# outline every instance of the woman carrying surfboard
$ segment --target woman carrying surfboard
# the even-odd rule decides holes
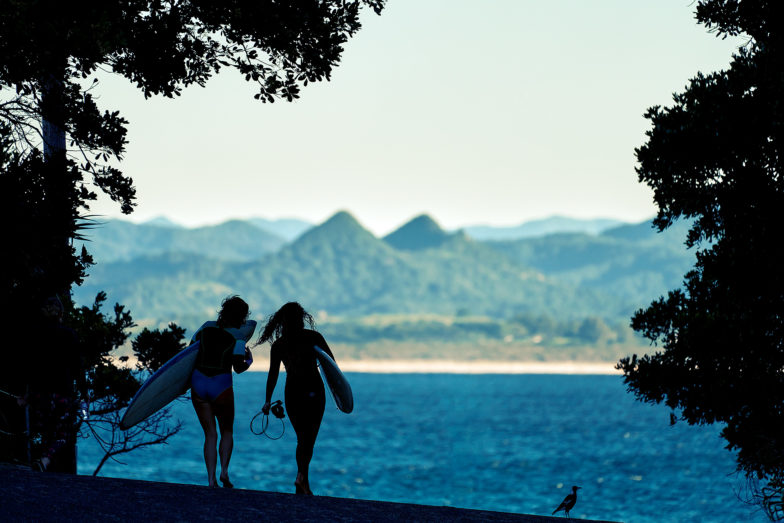
[[[298,302],[288,302],[268,319],[258,343],[271,342],[270,367],[266,387],[266,399],[262,411],[267,415],[271,405],[270,401],[278,379],[281,361],[286,368],[285,403],[289,418],[297,436],[296,460],[298,471],[295,483],[295,493],[313,495],[309,485],[308,471],[325,406],[325,390],[318,368],[314,346],[319,346],[334,360],[333,355],[322,335],[314,330],[314,322],[312,317]]]
[[[200,341],[200,345],[191,379],[191,400],[205,435],[204,450],[204,458],[208,475],[208,483],[210,487],[216,487],[217,483],[215,475],[218,453],[220,457],[221,469],[220,480],[225,488],[234,487],[229,479],[228,468],[233,448],[234,398],[233,392],[232,369],[239,374],[248,369],[252,360],[251,352],[246,348],[244,339],[235,337],[229,329],[239,329],[246,321],[249,314],[248,304],[237,296],[230,296],[224,300],[216,322],[207,322],[199,328],[190,342]],[[216,453],[218,434],[216,428],[216,418],[220,436],[220,446]]]

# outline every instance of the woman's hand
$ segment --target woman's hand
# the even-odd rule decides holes
[[[266,415],[268,415],[271,407],[271,405],[269,401],[266,401],[262,408],[262,413]]]

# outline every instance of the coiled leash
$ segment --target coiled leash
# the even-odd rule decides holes
[[[266,432],[269,427],[269,413],[265,414],[263,411],[259,411],[250,421],[250,429],[253,434],[258,435],[263,435],[272,440],[277,440],[283,437],[285,430],[285,424],[283,420],[285,413],[281,400],[277,400],[271,404],[269,412],[271,412],[274,416],[280,420],[282,429],[280,435],[275,437],[271,436]],[[257,432],[254,428],[253,423],[261,414],[262,418],[261,425],[261,430]]]

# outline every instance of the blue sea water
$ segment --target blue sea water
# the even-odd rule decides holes
[[[311,468],[311,487],[317,495],[416,503],[544,515],[549,515],[574,485],[582,486],[572,517],[630,522],[767,522],[762,512],[738,499],[744,495],[744,481],[735,474],[734,457],[723,446],[718,427],[691,427],[682,422],[670,427],[668,409],[638,402],[626,392],[619,376],[399,374],[348,373],[355,396],[355,411],[348,415],[337,411],[329,398]],[[287,418],[283,437],[276,441],[252,434],[248,425],[262,403],[267,373],[247,373],[235,377],[236,416],[235,445],[229,474],[237,488],[293,492],[295,436]],[[206,473],[202,457],[203,434],[189,401],[173,402],[174,415],[183,421],[183,429],[166,445],[156,445],[117,457],[125,464],[108,461],[99,475],[159,481],[206,484]],[[91,474],[103,454],[93,439],[79,443],[79,473]],[[269,429],[273,434],[281,428],[273,418]],[[282,378],[274,396],[282,399]]]

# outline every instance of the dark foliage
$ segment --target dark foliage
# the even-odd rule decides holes
[[[77,237],[80,231],[77,212],[81,194],[75,187],[82,177],[76,168],[68,168],[64,171],[57,166],[45,163],[37,150],[25,156],[14,151],[9,127],[0,121],[0,214],[6,229],[4,269],[2,273],[2,301],[4,314],[29,309],[34,304],[36,310],[46,297],[69,288],[72,283],[81,284],[85,269],[92,261],[84,250],[77,254],[66,238]]]
[[[89,433],[104,450],[104,455],[92,474],[96,474],[107,460],[141,447],[165,442],[180,430],[180,423],[172,424],[169,409],[164,409],[127,431],[120,431],[119,426],[121,414],[141,385],[144,379],[184,347],[184,330],[173,324],[163,331],[145,329],[131,342],[137,362],[136,370],[127,365],[118,365],[112,354],[129,339],[128,330],[134,326],[131,316],[121,305],[116,303],[111,314],[105,314],[102,309],[107,296],[100,292],[91,307],[69,308],[67,323],[82,335],[80,346],[82,350],[81,357],[87,380],[85,389],[88,411],[86,419],[80,420],[78,428],[85,437]],[[121,358],[124,364],[128,358]]]
[[[663,230],[680,218],[694,219],[687,244],[701,246],[694,269],[685,276],[683,286],[634,314],[633,327],[662,348],[654,354],[620,360],[627,384],[641,400],[666,403],[690,424],[721,423],[728,448],[737,451],[738,467],[747,474],[767,481],[767,488],[779,493],[762,504],[773,519],[784,482],[784,295],[781,211],[784,207],[784,181],[782,175],[784,148],[784,35],[780,2],[711,0],[698,3],[697,19],[722,36],[744,34],[750,37],[748,44],[737,52],[728,70],[706,75],[698,74],[667,108],[653,107],[645,114],[652,124],[647,143],[637,150],[639,180],[651,186],[659,211],[654,223]]]
[[[89,426],[110,457],[148,443],[131,440],[140,436],[160,443],[177,431],[166,427],[161,417],[137,432],[117,436],[117,417],[139,385],[135,371],[115,364],[109,354],[126,341],[132,322],[130,314],[117,304],[111,316],[100,312],[106,296],[100,292],[92,306],[73,310],[69,297],[72,286],[81,284],[92,260],[84,248],[77,254],[72,244],[90,224],[81,219],[99,190],[118,203],[124,213],[131,213],[135,200],[134,182],[116,167],[126,147],[126,122],[117,111],[101,110],[90,90],[96,79],[89,79],[98,69],[109,70],[135,83],[145,94],[173,97],[190,84],[203,84],[223,67],[234,69],[258,86],[256,98],[268,103],[280,98],[290,101],[299,97],[300,85],[329,78],[342,53],[344,43],[359,29],[359,10],[363,4],[380,13],[384,0],[282,3],[247,0],[178,2],[151,0],[96,1],[0,0],[0,199],[5,227],[11,232],[0,293],[3,319],[21,333],[33,333],[42,319],[41,307],[46,299],[58,295],[68,303],[66,321],[79,333],[82,350],[78,357],[88,375],[88,395],[92,405]],[[156,369],[181,343],[183,330],[173,325],[163,332],[145,332],[137,342],[140,370]],[[20,395],[32,370],[21,365],[27,345],[9,343],[0,350],[0,386]]]
[[[133,351],[137,359],[137,370],[148,370],[154,372],[161,368],[171,358],[185,348],[185,329],[171,322],[166,330],[161,331],[144,328],[132,342]]]
[[[68,135],[71,160],[83,171],[90,174],[89,181],[120,204],[124,213],[131,213],[136,195],[132,180],[107,161],[121,158],[126,144],[126,122],[117,111],[100,111],[90,91],[89,77],[99,69],[108,69],[131,80],[147,95],[179,96],[183,88],[193,84],[204,85],[210,77],[224,68],[233,69],[257,86],[255,98],[265,102],[298,99],[301,86],[328,78],[339,61],[345,42],[360,29],[359,10],[363,4],[380,13],[384,0],[374,0],[283,3],[248,0],[216,1],[193,0],[184,2],[133,0],[99,2],[85,0],[65,2],[51,0],[29,1],[0,0],[0,119],[5,121],[14,133],[14,147],[27,152],[42,143],[38,121],[41,116],[61,127]],[[96,196],[88,192],[83,200],[90,201]]]

